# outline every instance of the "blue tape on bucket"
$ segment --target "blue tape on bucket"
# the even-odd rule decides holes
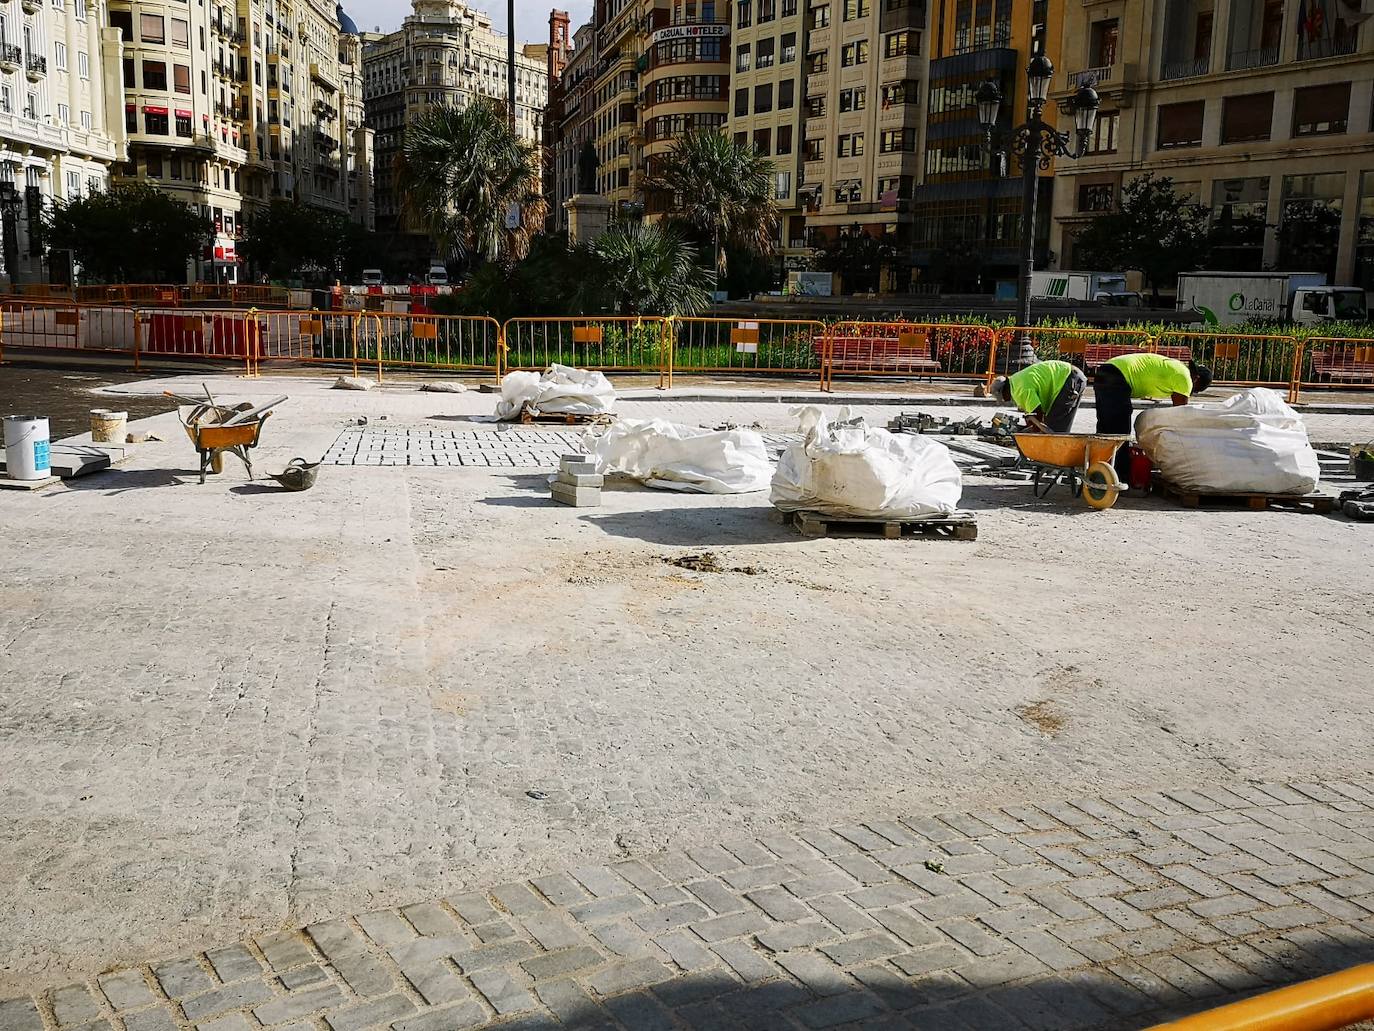
[[[50,445],[47,439],[35,441],[33,446],[34,454],[34,463],[37,470],[46,470],[50,468]]]

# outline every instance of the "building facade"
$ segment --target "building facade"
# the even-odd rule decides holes
[[[552,231],[563,232],[568,229],[567,202],[578,193],[596,193],[596,137],[591,98],[595,79],[594,26],[589,22],[576,30],[557,76],[550,81],[549,99],[545,117],[545,188],[549,211],[549,225]]]
[[[455,0],[414,0],[413,11],[396,32],[366,37],[363,54],[367,123],[375,133],[376,198],[378,227],[394,231],[402,228],[400,199],[396,192],[394,163],[402,147],[406,123],[427,108],[438,105],[464,106],[477,96],[507,101],[507,37],[492,30],[490,17]],[[549,59],[545,44],[522,47],[516,54],[516,130],[525,140],[541,144],[543,112],[548,99]]]
[[[7,285],[46,281],[55,269],[45,263],[42,228],[43,212],[56,201],[72,200],[107,187],[111,165],[123,157],[119,77],[106,71],[119,68],[120,40],[105,28],[106,5],[100,0],[22,0],[0,6],[0,231],[0,283]]]
[[[1056,183],[1053,249],[1073,268],[1073,233],[1099,212],[1113,209],[1123,184],[1146,170],[1173,178],[1176,187],[1209,208],[1219,244],[1211,263],[1221,269],[1325,272],[1331,281],[1374,288],[1374,32],[1372,22],[1349,0],[1110,0],[1090,6],[1069,5],[1064,38],[1075,41],[1055,85],[1062,94],[1091,79],[1104,100],[1090,157],[1061,167]]]

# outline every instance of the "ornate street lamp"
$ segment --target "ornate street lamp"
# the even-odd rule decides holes
[[[1023,182],[1022,226],[1022,250],[1019,270],[1017,324],[1022,330],[1016,356],[1007,355],[1007,368],[1022,368],[1036,361],[1030,330],[1030,299],[1034,252],[1034,232],[1037,204],[1037,168],[1047,170],[1055,157],[1078,159],[1084,155],[1094,127],[1100,102],[1096,89],[1086,83],[1081,84],[1070,102],[1062,106],[1074,115],[1075,129],[1073,136],[1060,132],[1043,120],[1042,115],[1054,69],[1052,62],[1042,53],[1033,55],[1027,66],[1027,121],[1004,134],[1003,156],[1014,152],[1021,166]],[[1003,97],[999,81],[989,78],[979,88],[975,97],[980,125],[985,132],[987,150],[993,154],[997,118]]]

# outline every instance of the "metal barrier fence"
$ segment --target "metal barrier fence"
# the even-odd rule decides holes
[[[834,375],[914,378],[987,379],[992,374],[997,345],[996,331],[989,326],[929,323],[843,321],[826,326],[818,338],[822,355],[821,387],[832,391]]]
[[[488,372],[499,378],[498,368],[501,357],[502,326],[494,319],[485,317],[404,314],[384,312],[368,312],[363,317],[361,325],[367,347],[377,363],[379,379],[384,366],[449,370],[471,370]]]
[[[1294,360],[1292,397],[1296,401],[1302,388],[1337,388],[1349,390],[1366,390],[1374,388],[1374,339],[1314,337],[1303,341]]]
[[[672,346],[666,328],[667,320],[657,316],[596,316],[581,318],[513,318],[502,326],[502,356],[498,370],[542,370],[554,363],[587,369],[658,374],[661,387],[666,385]]]
[[[1155,349],[1184,361],[1192,360],[1210,368],[1215,383],[1239,386],[1263,386],[1287,392],[1290,401],[1297,399],[1294,378],[1297,358],[1301,350],[1301,341],[1289,336],[1165,331],[1157,336]]]
[[[1005,327],[998,330],[998,349],[1005,359],[1015,362],[1020,354],[1022,338],[1029,337],[1035,357],[1041,360],[1062,360],[1074,365],[1089,375],[1102,363],[1124,354],[1154,350],[1154,340],[1148,332],[1140,330],[1103,329],[1084,327],[1058,327],[1041,325],[1030,327]]]
[[[786,320],[701,317],[670,318],[665,324],[668,347],[665,366],[668,386],[674,372],[709,373],[816,374],[824,369],[821,339],[826,330],[824,323],[813,320]]]

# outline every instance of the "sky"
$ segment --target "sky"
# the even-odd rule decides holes
[[[351,15],[362,31],[390,31],[398,28],[411,9],[409,0],[343,0],[345,10]],[[549,0],[515,0],[517,37],[520,42],[547,43],[549,14],[553,5]],[[490,13],[494,28],[502,32],[506,31],[507,7],[505,0],[470,0],[469,5]],[[591,17],[592,0],[566,0],[557,4],[558,8],[570,12],[572,32]]]

